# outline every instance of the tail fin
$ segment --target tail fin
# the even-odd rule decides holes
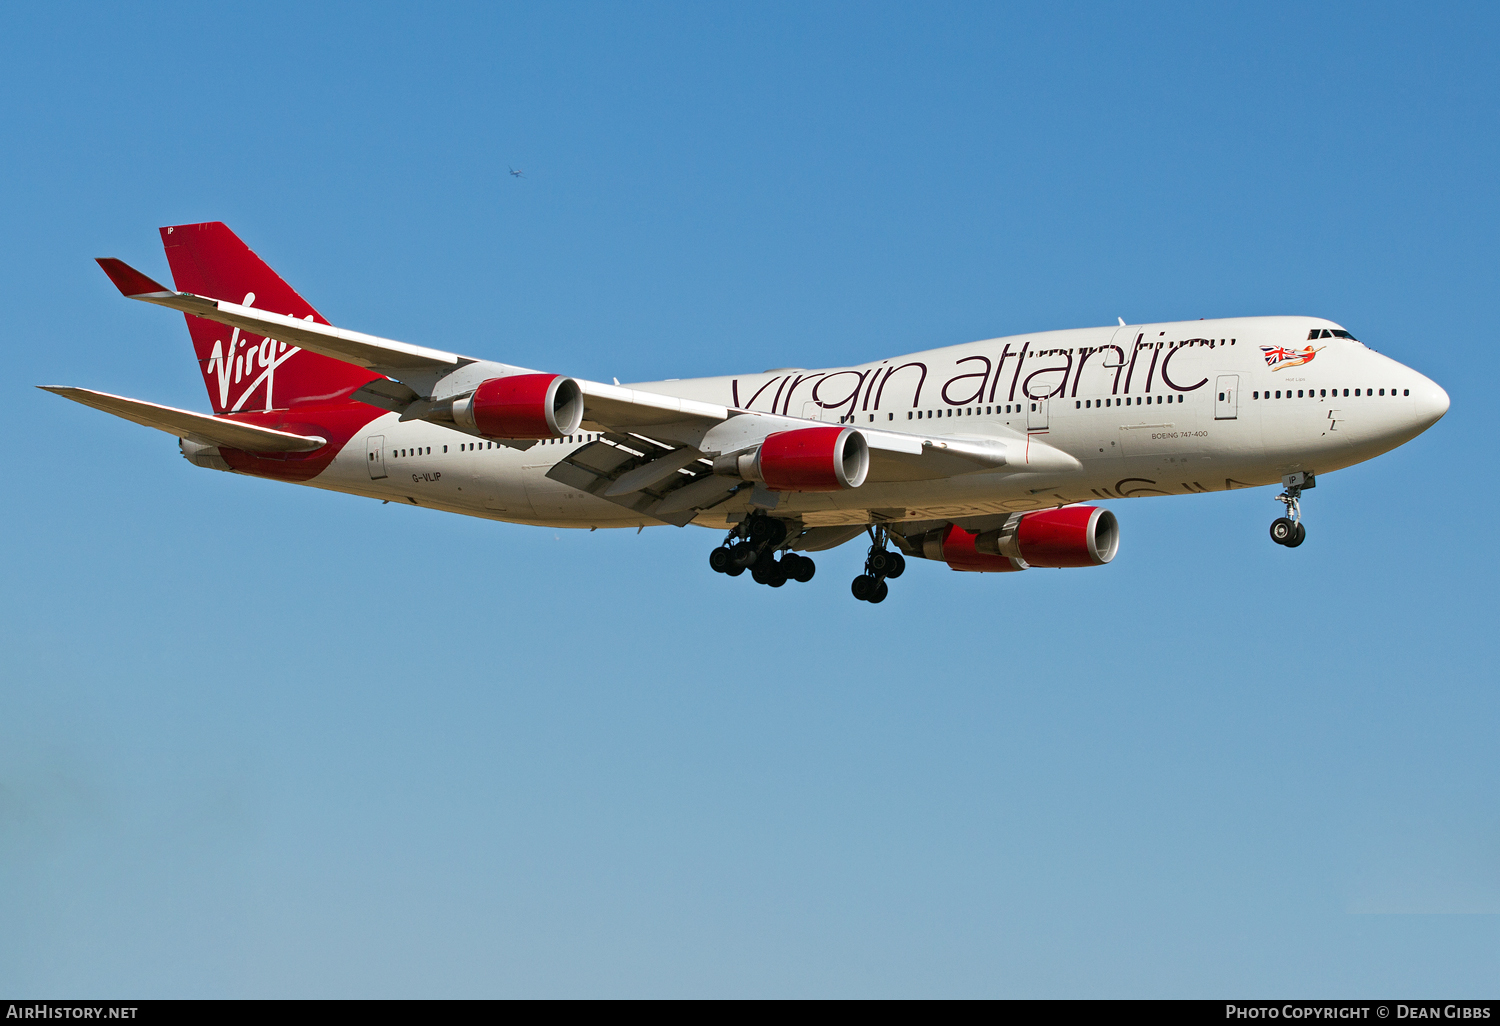
[[[291,408],[298,405],[345,402],[352,391],[379,376],[366,369],[190,315],[185,317],[215,413]],[[320,314],[258,257],[222,222],[161,227],[161,236],[177,290],[328,324]]]

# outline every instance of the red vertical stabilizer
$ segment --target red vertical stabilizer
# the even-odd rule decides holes
[[[283,410],[347,402],[350,392],[379,376],[366,369],[190,315],[185,317],[215,413]],[[326,324],[326,320],[220,221],[160,228],[162,239],[177,290]]]

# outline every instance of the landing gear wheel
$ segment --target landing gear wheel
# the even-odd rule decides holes
[[[816,570],[816,565],[812,559],[804,556],[790,554],[782,560],[784,565],[790,562],[788,569],[788,574],[790,578],[800,583],[808,583],[813,577]]]
[[[745,573],[745,567],[732,565],[724,572],[731,577],[736,577]]]
[[[1295,548],[1305,540],[1306,532],[1301,520],[1300,499],[1302,492],[1316,486],[1316,478],[1311,472],[1300,471],[1286,475],[1281,479],[1285,490],[1274,498],[1286,506],[1286,516],[1277,518],[1271,525],[1270,531],[1273,541],[1286,547]]]
[[[883,580],[880,580],[873,594],[867,599],[870,603],[874,604],[882,602],[887,597],[889,590],[887,583]]]
[[[869,601],[872,595],[878,590],[876,578],[862,574],[854,579],[851,585],[851,591],[856,600]]]
[[[729,549],[731,563],[742,569],[749,567],[756,562],[756,554],[754,546],[746,542],[738,542]]]
[[[713,571],[719,573],[727,573],[731,565],[730,549],[724,547],[720,547],[711,551],[709,559],[710,566]]]
[[[873,575],[882,577],[889,576],[889,569],[892,555],[889,551],[881,549],[873,549],[867,558],[866,565],[867,572]]]
[[[906,562],[904,557],[901,553],[892,551],[888,555],[888,568],[885,574],[886,579],[895,579],[900,577],[906,568]]]

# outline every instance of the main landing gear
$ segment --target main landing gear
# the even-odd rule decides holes
[[[1287,547],[1295,548],[1305,540],[1306,530],[1300,519],[1300,498],[1302,491],[1315,487],[1315,476],[1310,473],[1297,472],[1283,477],[1284,491],[1275,498],[1285,505],[1287,515],[1274,520],[1270,528],[1270,534],[1273,541]]]
[[[787,528],[784,521],[758,513],[753,513],[732,530],[721,545],[710,553],[709,562],[713,571],[735,577],[749,570],[754,581],[778,589],[790,579],[804,584],[813,578],[817,567],[811,558],[787,551],[777,557],[778,550],[786,542]]]
[[[888,536],[884,528],[879,526],[869,529],[872,544],[866,559],[864,573],[854,579],[850,589],[856,599],[873,603],[883,602],[889,591],[886,581],[900,577],[905,568],[905,559],[901,553],[888,548]]]

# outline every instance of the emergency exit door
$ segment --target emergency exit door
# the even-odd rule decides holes
[[[1238,389],[1238,375],[1219,375],[1216,379],[1215,414],[1215,420],[1237,419]]]

